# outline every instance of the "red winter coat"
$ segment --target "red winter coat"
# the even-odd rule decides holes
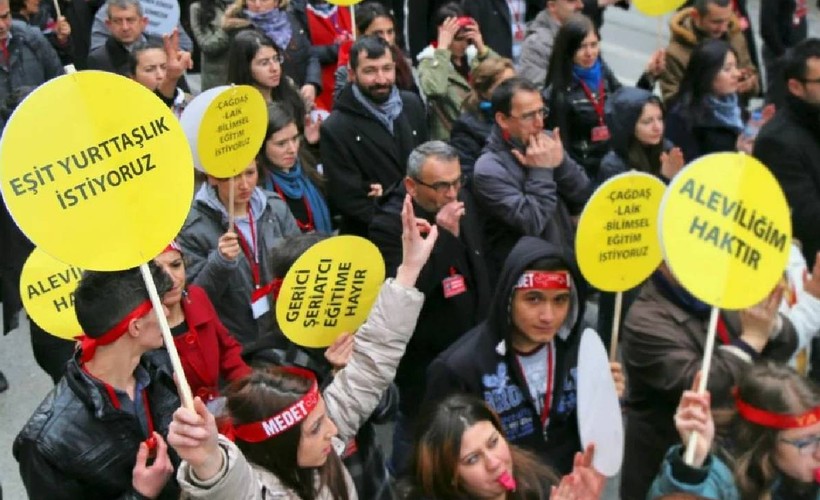
[[[242,347],[220,321],[210,300],[203,289],[190,284],[187,288],[187,296],[182,299],[182,307],[189,331],[174,337],[175,342],[187,380],[194,396],[200,396],[205,403],[219,395],[219,378],[229,381],[238,379],[250,373],[251,369],[241,358]]]

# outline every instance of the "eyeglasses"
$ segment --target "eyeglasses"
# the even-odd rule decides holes
[[[447,194],[451,188],[455,189],[457,191],[460,189],[465,180],[465,176],[461,175],[459,178],[454,181],[450,182],[442,181],[428,184],[418,179],[414,179],[415,182],[430,189],[434,190],[437,194],[442,195]]]
[[[814,454],[818,449],[818,445],[820,445],[820,435],[816,435],[800,439],[793,440],[782,438],[779,440],[781,441],[794,446],[798,449],[799,454],[802,456],[809,456]]]
[[[820,78],[816,78],[814,79],[804,79],[800,80],[805,84],[818,83],[820,83]]]
[[[512,118],[514,118],[523,122],[531,122],[537,119],[543,119],[548,116],[549,112],[548,107],[542,107],[541,109],[535,110],[518,116],[508,115]]]

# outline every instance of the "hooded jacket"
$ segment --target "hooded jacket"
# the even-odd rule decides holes
[[[556,168],[532,168],[521,166],[511,152],[513,145],[502,137],[502,132],[498,126],[494,126],[483,153],[474,166],[473,191],[485,218],[485,243],[487,250],[487,261],[491,278],[497,274],[510,251],[521,236],[536,236],[557,245],[572,247],[574,243],[574,227],[569,215],[579,214],[589,195],[591,185],[585,171],[565,152],[563,162]]]
[[[522,45],[522,50],[519,62],[519,75],[529,80],[539,88],[543,88],[546,84],[546,78],[549,71],[549,64],[555,38],[560,30],[561,25],[551,14],[547,9],[543,9],[527,27],[525,40]]]
[[[132,488],[132,474],[139,446],[148,437],[134,414],[114,407],[106,389],[101,382],[87,374],[78,364],[78,353],[67,364],[64,376],[40,404],[16,438],[13,447],[13,455],[20,465],[20,472],[29,497],[33,499],[141,500],[145,498]],[[145,391],[156,432],[166,437],[173,413],[181,404],[170,372],[144,357],[138,368],[146,371],[150,379]],[[163,500],[179,498],[179,485],[170,477],[158,499]],[[180,460],[169,445],[168,451],[175,468]]]
[[[660,86],[664,101],[668,101],[677,92],[692,52],[708,36],[696,29],[692,16],[694,7],[681,10],[673,16],[670,22],[671,39],[666,51],[666,70],[660,75]],[[738,54],[737,66],[739,70],[751,70],[756,76],[758,72],[752,61],[746,40],[736,17],[732,15],[727,33],[722,37]],[[749,95],[754,96],[760,92],[759,82],[750,90]]]
[[[228,230],[228,215],[218,198],[214,188],[205,183],[197,193],[192,208],[176,240],[179,244],[187,261],[186,274],[188,283],[198,285],[205,290],[215,307],[220,320],[239,342],[244,346],[270,331],[270,324],[273,320],[273,308],[258,319],[254,319],[251,308],[251,294],[255,287],[249,262],[243,251],[232,261],[225,260],[217,249],[218,239]],[[273,278],[270,267],[270,252],[284,237],[301,233],[286,204],[275,194],[256,188],[250,202],[255,222],[261,285],[268,284]],[[236,219],[237,231],[241,231],[242,219]]]
[[[597,186],[616,175],[634,169],[645,171],[646,166],[630,165],[629,150],[635,138],[635,127],[643,111],[644,106],[654,96],[651,92],[643,89],[631,87],[623,87],[607,100],[605,110],[606,123],[611,135],[610,142],[611,150],[602,159],[599,172],[595,182]],[[670,140],[664,139],[661,151],[666,151],[674,147]],[[644,148],[647,153],[650,148]]]
[[[499,415],[508,441],[532,451],[563,475],[571,470],[574,453],[581,450],[577,419],[577,361],[585,297],[584,285],[572,255],[551,244],[536,238],[522,237],[508,257],[500,276],[487,319],[469,332],[435,359],[428,370],[427,401],[438,401],[452,393],[462,392],[481,397]],[[553,395],[547,429],[543,428],[528,386],[511,345],[513,328],[510,307],[515,285],[522,274],[533,262],[544,258],[556,258],[564,263],[571,274],[571,303],[567,317],[555,337],[556,359]]]
[[[379,183],[386,190],[405,176],[407,159],[411,151],[428,138],[426,111],[420,99],[410,92],[400,91],[403,107],[402,111],[393,124],[393,135],[353,96],[352,84],[348,84],[336,99],[335,108],[321,126],[321,155],[328,180],[328,201],[343,217],[340,233],[366,236],[375,205],[373,200],[367,196],[371,183]]]

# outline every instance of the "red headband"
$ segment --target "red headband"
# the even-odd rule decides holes
[[[119,339],[122,335],[128,331],[128,327],[131,321],[139,318],[150,312],[153,306],[150,300],[145,300],[136,307],[119,322],[105,333],[95,339],[84,334],[78,337],[81,342],[82,355],[81,356],[81,362],[85,363],[91,360],[94,356],[97,347],[110,344]]]
[[[530,270],[523,273],[514,287],[516,289],[527,289],[569,290],[571,281],[569,271],[536,271]]]
[[[182,251],[180,246],[176,241],[172,241],[171,244],[170,242],[160,254],[172,251],[176,251],[182,254]]]
[[[295,367],[284,367],[280,370],[312,380],[312,384],[307,393],[298,400],[283,410],[265,420],[229,427],[229,431],[234,437],[246,442],[257,443],[274,437],[294,427],[308,416],[318,404],[319,396],[318,384],[314,373],[306,369]]]
[[[733,388],[733,392],[738,412],[742,418],[752,423],[766,427],[782,430],[807,427],[820,422],[820,407],[816,407],[800,415],[792,415],[770,412],[753,406],[743,401],[740,397],[737,388]]]

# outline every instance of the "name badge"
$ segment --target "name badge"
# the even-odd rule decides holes
[[[461,294],[466,291],[466,284],[464,276],[460,275],[455,275],[445,278],[442,282],[444,298],[450,298]]]
[[[270,306],[269,301],[267,295],[263,295],[259,297],[252,297],[251,305],[253,318],[257,319],[259,318],[270,310]]]
[[[605,125],[595,126],[591,131],[591,142],[599,142],[606,141],[610,139],[610,133],[608,127]]]

